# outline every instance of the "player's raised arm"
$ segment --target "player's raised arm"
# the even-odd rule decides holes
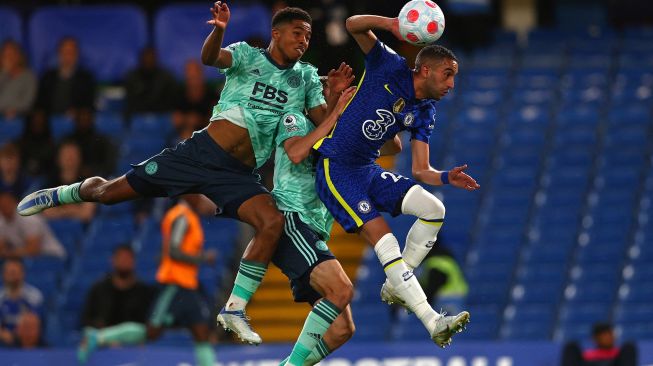
[[[429,144],[415,139],[411,141],[412,159],[412,173],[414,178],[419,181],[431,185],[439,185],[448,184],[471,191],[481,187],[472,177],[463,172],[468,168],[466,164],[462,166],[456,167],[448,171],[439,171],[430,166],[429,159]]]
[[[332,111],[316,129],[304,136],[297,136],[289,138],[284,142],[284,148],[290,160],[295,164],[302,162],[310,153],[314,144],[320,139],[324,137],[330,132],[338,118],[342,110],[352,97],[356,91],[356,87],[349,87],[341,94],[335,107]]]
[[[356,15],[346,19],[346,28],[359,45],[362,51],[366,54],[371,50],[377,41],[377,37],[371,30],[377,29],[392,32],[399,40],[400,38],[397,18],[390,18],[373,15]]]
[[[325,94],[327,105],[323,104],[315,107],[308,110],[308,115],[315,125],[320,125],[334,109],[342,92],[348,88],[355,78],[352,68],[344,62],[342,62],[337,70],[333,69],[329,71],[326,83],[324,87],[324,96]],[[342,113],[341,109],[338,113]]]
[[[214,28],[206,39],[201,50],[201,59],[203,64],[209,66],[214,66],[220,68],[227,68],[232,66],[232,55],[230,51],[221,48],[226,27],[230,17],[230,11],[226,3],[219,1],[213,4],[215,5],[210,10],[213,18],[206,23],[214,26]]]

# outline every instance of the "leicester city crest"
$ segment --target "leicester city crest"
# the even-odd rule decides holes
[[[158,164],[154,161],[149,161],[145,166],[145,170],[146,174],[151,175],[155,174],[157,172],[158,168]]]
[[[317,240],[315,244],[316,248],[321,251],[328,251],[328,247],[326,243],[324,241],[320,240]]]
[[[298,75],[291,75],[287,80],[288,85],[292,88],[296,88],[300,86],[301,79],[300,78]]]

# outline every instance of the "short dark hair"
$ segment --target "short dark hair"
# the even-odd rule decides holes
[[[304,10],[300,8],[294,7],[286,7],[276,12],[272,18],[272,26],[273,28],[281,24],[286,23],[292,22],[294,20],[301,20],[306,22],[312,25],[312,19],[310,15]]]
[[[25,272],[25,263],[23,259],[19,257],[15,256],[11,256],[6,258],[5,258],[3,262],[2,263],[2,268],[4,269],[8,264],[13,263],[19,265],[22,271]]]
[[[114,249],[112,254],[115,255],[120,251],[126,251],[130,253],[132,255],[136,254],[135,253],[131,245],[127,244],[118,244]]]
[[[459,61],[453,52],[447,48],[440,45],[428,45],[420,50],[416,57],[415,64],[416,68],[420,68],[427,60],[439,61],[445,59],[450,59],[457,62]]]
[[[592,327],[592,336],[596,336],[603,333],[612,331],[612,325],[608,323],[601,322],[599,323],[595,323]]]

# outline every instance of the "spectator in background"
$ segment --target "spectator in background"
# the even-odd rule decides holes
[[[42,109],[48,114],[66,114],[73,116],[76,110],[81,108],[94,109],[95,93],[95,80],[93,75],[88,71],[79,65],[79,49],[77,41],[73,38],[67,37],[61,40],[58,49],[58,64],[56,68],[46,71],[40,82],[37,104],[38,108]]]
[[[27,120],[24,131],[21,137],[16,141],[21,151],[22,163],[23,171],[32,176],[42,176],[46,175],[51,167],[56,148],[50,131],[50,127],[45,113],[41,111],[37,111],[30,114]]]
[[[41,335],[41,320],[38,314],[31,312],[23,312],[19,317],[15,333],[14,346],[23,349],[29,349],[46,347]]]
[[[74,140],[64,140],[58,148],[56,156],[56,166],[47,185],[52,186],[57,186],[69,184],[76,182],[90,174],[85,173],[83,167],[82,152],[80,147]],[[43,216],[50,219],[72,218],[87,223],[91,221],[95,213],[96,207],[96,203],[88,202],[83,202],[75,205],[62,206],[56,207],[43,213]]]
[[[66,254],[65,250],[59,241],[55,237],[43,218],[40,216],[30,216],[28,217],[20,216],[16,213],[17,199],[10,191],[0,191],[0,258],[42,256],[51,256],[61,258],[65,258]]]
[[[463,309],[466,297],[468,293],[468,285],[465,279],[462,271],[452,254],[447,248],[440,244],[439,239],[422,263],[421,268],[420,282],[422,285],[431,305],[435,308],[440,308],[450,313],[456,314]]]
[[[219,94],[211,90],[205,81],[203,71],[203,67],[198,61],[194,60],[185,64],[185,80],[181,95],[178,99],[178,104],[177,109],[173,115],[173,123],[178,134],[183,139],[190,137],[193,131],[200,130],[206,126],[210,118],[213,106],[219,98]]]
[[[9,191],[17,196],[23,196],[26,191],[31,189],[32,182],[26,175],[21,172],[21,160],[20,151],[16,145],[12,143],[8,143],[0,147],[0,190],[5,191]]]
[[[115,167],[115,150],[110,138],[98,132],[95,128],[94,115],[94,111],[89,108],[79,108],[74,115],[75,128],[73,132],[64,139],[75,142],[80,147],[83,158],[83,165],[81,171],[82,175],[87,176],[102,175],[104,176],[113,174]]]
[[[160,337],[167,327],[184,327],[190,330],[193,338],[197,364],[201,366],[214,366],[215,362],[214,350],[209,343],[209,335],[210,311],[199,289],[199,267],[203,264],[214,264],[217,253],[213,250],[204,250],[204,232],[197,211],[198,206],[203,196],[195,194],[179,197],[179,203],[167,211],[161,224],[163,244],[162,259],[156,276],[160,289],[146,325],[132,322],[128,322],[100,330],[87,329],[78,350],[78,359],[83,365],[88,359],[89,355],[99,347],[105,347],[117,344],[124,345],[132,345],[154,340]]]
[[[3,266],[2,278],[4,287],[0,291],[0,343],[7,345],[11,345],[15,344],[16,338],[16,329],[19,323],[20,316],[24,313],[34,313],[38,314],[42,312],[43,300],[43,295],[37,288],[25,283],[25,269],[22,261],[15,258],[11,258],[6,260]]]
[[[32,71],[28,69],[25,57],[18,43],[10,40],[5,42],[0,50],[0,113],[7,119],[12,119],[19,115],[23,115],[28,112],[34,103],[37,91],[37,80]]]
[[[612,326],[607,323],[596,323],[592,329],[592,336],[594,343],[594,348],[588,349],[583,352],[577,342],[570,342],[565,345],[562,354],[561,366],[638,366],[636,345],[630,342],[623,344],[621,348],[616,345],[614,332]]]
[[[126,93],[126,111],[128,115],[136,113],[154,113],[171,112],[176,104],[177,86],[175,79],[171,73],[159,66],[155,49],[149,46],[142,52],[139,66],[127,74],[125,83]]]
[[[112,271],[92,286],[86,298],[82,316],[82,324],[87,327],[102,328],[125,322],[145,323],[151,301],[155,295],[154,289],[138,279],[135,272],[135,256],[132,248],[128,245],[120,245],[114,251],[111,259]]]

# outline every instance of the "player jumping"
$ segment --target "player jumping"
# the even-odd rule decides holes
[[[435,124],[435,103],[454,87],[454,78],[458,71],[456,55],[444,47],[433,45],[425,47],[417,55],[415,69],[410,70],[405,60],[377,39],[371,29],[391,31],[399,38],[397,19],[368,15],[361,15],[348,18],[346,26],[364,53],[366,69],[355,95],[331,133],[314,146],[321,155],[317,168],[317,193],[338,222],[349,232],[357,232],[372,245],[388,277],[382,289],[382,299],[387,302],[401,302],[421,320],[435,343],[442,347],[449,345],[454,334],[461,331],[469,321],[469,313],[463,312],[454,316],[445,316],[432,309],[412,270],[419,265],[432,246],[444,219],[445,209],[439,200],[411,179],[384,170],[375,163],[380,147],[402,130],[411,131],[412,173],[416,180],[431,185],[451,184],[462,189],[474,190],[480,187],[473,178],[464,173],[466,166],[456,167],[449,171],[438,171],[430,166],[428,141]],[[418,217],[408,234],[404,251],[400,253],[399,244],[380,212],[411,214]]]
[[[260,177],[253,171],[268,159],[274,146],[274,136],[281,116],[287,112],[307,109],[311,119],[318,124],[325,118],[327,110],[316,68],[306,63],[298,62],[308,47],[311,35],[311,16],[303,10],[296,8],[283,8],[272,17],[271,41],[267,49],[258,49],[241,42],[222,48],[222,41],[230,16],[227,4],[217,1],[211,9],[212,19],[207,22],[215,27],[203,44],[201,57],[204,64],[217,67],[226,74],[226,82],[219,102],[214,108],[211,122],[207,128],[194,133],[192,137],[135,166],[126,175],[110,180],[95,176],[74,184],[41,190],[28,195],[20,202],[17,209],[20,215],[33,215],[51,207],[80,202],[99,202],[105,204],[113,204],[142,197],[175,196],[186,193],[203,193],[219,207],[222,214],[250,224],[256,231],[252,244],[244,254],[232,292],[221,318],[224,324],[247,342],[257,344],[261,342],[260,336],[252,331],[244,312],[247,303],[260,284],[283,228],[285,217],[278,211],[271,195],[259,182]]]

